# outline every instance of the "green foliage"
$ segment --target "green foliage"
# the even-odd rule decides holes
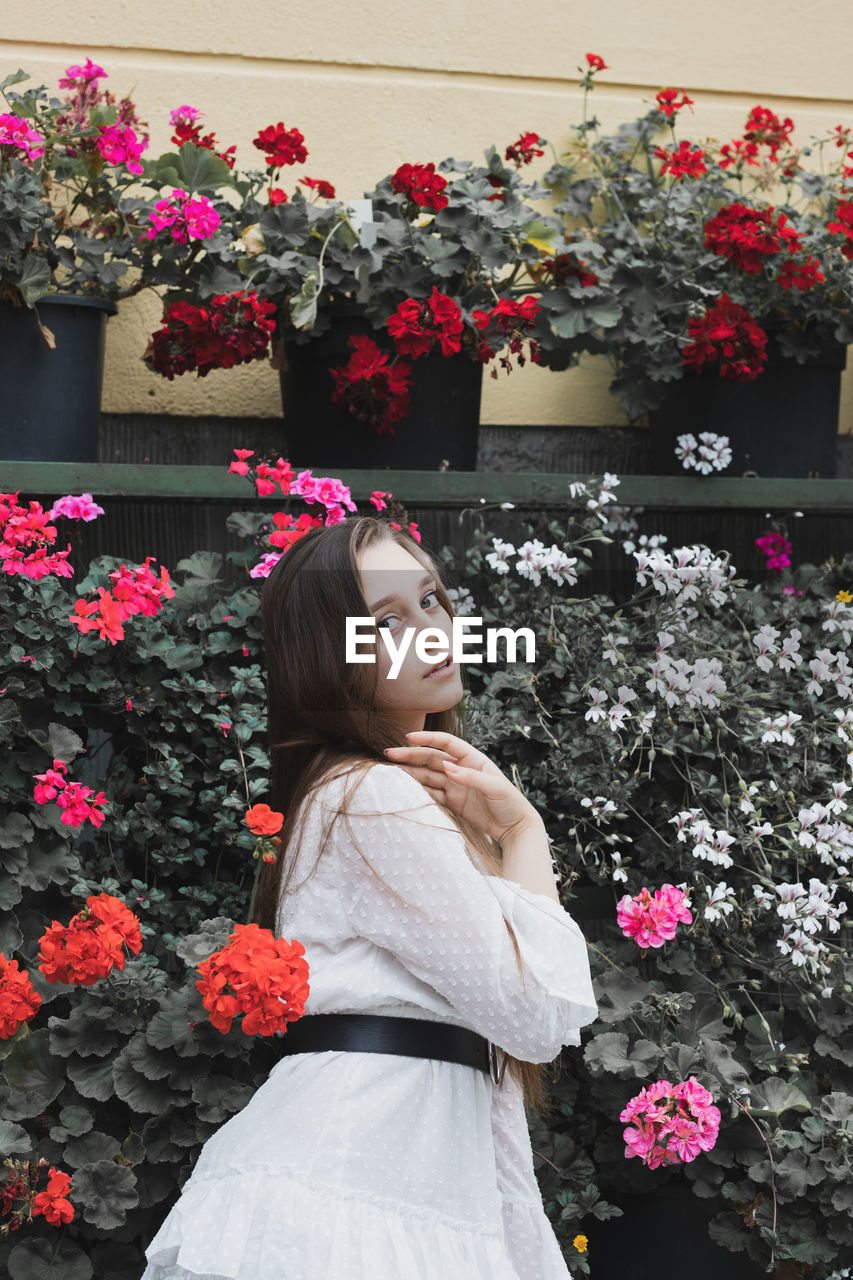
[[[227,163],[207,149],[186,142],[179,150],[142,164],[142,173],[134,173],[125,162],[105,158],[97,146],[102,127],[126,123],[114,102],[92,105],[92,94],[101,92],[94,81],[89,87],[85,109],[70,89],[63,100],[52,95],[43,84],[22,93],[12,87],[30,78],[21,70],[2,81],[3,112],[23,117],[36,140],[32,159],[18,148],[4,146],[0,164],[0,296],[30,308],[50,293],[61,292],[119,299],[158,285],[185,290],[210,276],[211,262],[197,244],[177,244],[169,237],[147,238],[148,216],[159,199],[176,187],[211,200],[226,227],[234,207],[222,193],[234,187]],[[141,127],[136,123],[137,142],[142,140]],[[132,116],[135,105],[126,101]]]
[[[838,913],[836,934],[824,922],[800,944],[792,930],[804,923],[776,913],[785,886],[825,887],[837,907],[845,898],[849,852],[847,692],[827,678],[809,688],[813,658],[847,654],[853,629],[850,608],[835,596],[850,585],[853,561],[801,567],[783,580],[803,595],[783,594],[781,581],[752,590],[744,580],[721,572],[713,600],[690,555],[665,557],[624,602],[573,593],[575,578],[587,571],[583,551],[626,527],[580,508],[599,491],[589,485],[561,521],[543,519],[516,533],[515,548],[554,545],[574,560],[568,583],[510,572],[497,578],[486,556],[495,548],[482,516],[464,561],[447,548],[442,554],[452,579],[464,584],[483,626],[530,627],[537,638],[536,663],[470,667],[469,735],[520,786],[544,818],[561,876],[562,899],[588,937],[600,1017],[582,1032],[583,1048],[564,1050],[550,1093],[556,1114],[534,1124],[535,1166],[549,1214],[572,1266],[580,1266],[570,1240],[602,1214],[593,1190],[606,1202],[632,1192],[649,1193],[677,1178],[708,1203],[713,1239],[766,1265],[790,1260],[810,1264],[815,1279],[829,1276],[853,1248],[849,1184],[853,1151],[853,1067],[845,1040],[853,981],[847,915]],[[712,1093],[723,1117],[716,1145],[690,1162],[653,1170],[626,1155],[619,1114],[640,1089],[659,1079],[681,1081],[694,1076]],[[618,928],[615,909],[622,896],[669,883],[686,889],[694,920],[678,925],[676,939],[644,952]],[[798,662],[761,668],[754,638],[762,627],[775,628],[776,646],[799,629]],[[709,824],[706,845],[687,832],[692,809]],[[770,731],[771,723],[794,712],[792,741]],[[589,919],[582,907],[588,894],[611,899]],[[710,897],[725,885],[729,910],[716,911]],[[731,834],[727,863],[714,837]],[[589,717],[594,695],[602,701],[600,718]],[[627,714],[610,722],[609,713],[622,703]],[[810,937],[826,948],[808,957]]]
[[[853,1068],[848,1039],[851,966],[843,916],[836,934],[821,926],[823,950],[791,949],[793,924],[773,908],[782,887],[813,881],[841,888],[846,875],[845,773],[849,748],[844,682],[813,685],[812,659],[850,646],[850,610],[835,596],[853,577],[853,560],[798,569],[790,596],[774,582],[757,591],[723,574],[709,593],[709,570],[672,572],[665,562],[625,600],[571,594],[591,550],[622,527],[587,505],[598,494],[586,487],[569,501],[564,523],[546,519],[526,533],[548,538],[569,557],[568,581],[494,573],[482,515],[464,560],[443,549],[446,577],[469,591],[483,626],[529,626],[538,640],[535,663],[471,665],[466,700],[469,738],[515,779],[543,815],[561,875],[563,901],[587,935],[600,1014],[577,1048],[564,1051],[550,1086],[555,1114],[530,1117],[535,1169],[550,1219],[573,1270],[588,1275],[590,1263],[572,1240],[618,1214],[619,1193],[654,1190],[677,1177],[707,1204],[713,1239],[762,1263],[808,1265],[814,1280],[825,1280],[852,1246],[850,1168],[853,1128]],[[227,524],[250,544],[230,557],[239,570],[236,588],[225,581],[221,557],[202,550],[176,565],[175,594],[154,617],[134,616],[116,646],[79,632],[70,619],[74,599],[107,584],[115,559],[101,556],[76,580],[0,577],[4,746],[0,760],[0,948],[25,969],[44,1002],[35,1017],[0,1045],[0,1144],[10,1160],[45,1160],[72,1175],[75,1216],[60,1234],[41,1217],[0,1240],[0,1265],[13,1277],[135,1277],[143,1254],[212,1132],[244,1107],[276,1061],[274,1046],[235,1028],[225,1036],[212,1027],[195,984],[197,968],[247,915],[254,869],[242,814],[264,798],[268,772],[264,670],[257,581],[247,574],[270,523],[258,512],[235,512]],[[645,1084],[694,1076],[712,1092],[723,1117],[716,1145],[689,1163],[653,1171],[626,1156],[619,1113]],[[141,919],[143,951],[88,988],[49,983],[38,969],[38,940],[54,918],[64,922],[100,891],[119,896]],[[667,883],[685,887],[694,917],[664,946],[643,952],[615,924],[619,898]],[[103,827],[67,828],[54,804],[35,804],[32,781],[58,758],[68,761],[69,776],[107,795]],[[798,636],[803,664],[760,666],[754,637],[762,626]],[[684,815],[695,809],[710,827],[705,845],[690,837]],[[587,893],[606,900],[590,920],[578,909]],[[767,726],[794,713],[787,739]],[[721,858],[723,832],[732,836],[728,866]]]
[[[72,1175],[74,1219],[59,1232],[41,1217],[0,1240],[0,1270],[22,1280],[95,1276],[134,1280],[144,1265],[142,1251],[178,1193],[202,1144],[222,1122],[244,1107],[276,1061],[274,1046],[236,1030],[226,1037],[212,1027],[195,986],[197,964],[226,942],[235,922],[246,920],[255,868],[250,856],[255,842],[243,823],[244,809],[264,798],[268,768],[258,585],[245,574],[234,587],[221,576],[222,556],[201,550],[176,567],[175,595],[155,618],[139,616],[125,622],[125,638],[114,645],[80,633],[69,618],[76,596],[110,584],[107,574],[121,562],[103,556],[71,581],[0,576],[4,749],[0,758],[0,949],[24,968],[43,1002],[36,1016],[0,1045],[0,1147],[5,1157],[47,1161]],[[38,940],[54,918],[65,922],[100,891],[120,897],[140,919],[144,950],[90,988],[49,983],[38,969]],[[101,828],[63,826],[56,805],[34,803],[34,775],[51,767],[55,758],[68,762],[68,777],[107,794],[106,818]],[[254,538],[260,523],[252,512],[232,516]]]
[[[585,78],[584,122],[572,126],[569,149],[544,177],[553,189],[573,252],[595,278],[591,281],[570,280],[541,297],[552,327],[572,351],[608,355],[615,375],[610,388],[632,420],[663,404],[668,383],[685,375],[681,352],[690,337],[688,322],[726,294],[777,335],[781,353],[802,362],[834,340],[846,344],[853,338],[853,265],[843,252],[847,241],[828,230],[840,204],[849,200],[850,182],[842,170],[847,163],[834,130],[799,149],[777,129],[775,151],[760,136],[757,143],[746,126],[737,157],[725,157],[718,139],[687,138],[683,128],[685,110],[667,116],[655,103],[636,119],[606,134],[588,113],[592,77]],[[705,225],[721,208],[734,203],[784,213],[789,227],[802,234],[795,260],[814,259],[824,278],[803,288],[780,285],[780,265],[787,252],[770,252],[752,271],[718,254],[706,244]],[[700,158],[696,172],[664,172],[664,152],[676,152],[682,144]]]

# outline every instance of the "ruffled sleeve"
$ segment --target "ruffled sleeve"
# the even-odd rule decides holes
[[[578,1029],[597,1017],[585,940],[577,924],[559,904],[510,881],[483,874],[472,862],[462,835],[421,784],[397,765],[378,763],[370,767],[354,789],[347,816],[338,823],[334,844],[339,856],[338,873],[344,908],[354,933],[388,950],[416,977],[432,986],[459,1014],[460,1020],[513,1056],[525,1061],[550,1062],[566,1044],[579,1044]],[[515,930],[523,966],[521,973],[506,922]]]

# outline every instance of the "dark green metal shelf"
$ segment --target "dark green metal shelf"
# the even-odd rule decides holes
[[[55,495],[87,492],[96,497],[196,499],[234,499],[243,503],[255,501],[256,495],[248,480],[219,467],[170,465],[19,461],[0,461],[0,490],[28,495]],[[701,476],[657,476],[626,474],[613,490],[616,504],[664,509],[717,509],[721,510],[790,509],[830,512],[853,512],[853,479],[831,479]],[[333,474],[349,487],[355,501],[366,501],[373,490],[389,491],[406,506],[452,508],[506,502],[528,507],[565,507],[572,483],[588,481],[588,474],[456,472],[336,469]],[[260,501],[281,504],[281,491]]]

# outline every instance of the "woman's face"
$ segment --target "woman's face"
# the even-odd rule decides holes
[[[461,700],[463,691],[458,664],[444,676],[429,676],[430,669],[443,657],[441,649],[452,650],[452,617],[441,604],[435,591],[436,579],[421,562],[393,540],[386,540],[364,549],[359,562],[360,578],[370,614],[376,622],[375,654],[379,675],[377,703],[396,718],[403,732],[423,729],[427,713],[448,710]],[[430,647],[435,656],[424,660],[414,651],[417,635],[429,628],[437,629],[444,639]],[[402,648],[407,627],[413,630],[404,658],[395,660],[378,632],[388,630],[396,648]],[[397,673],[395,678],[390,678],[392,663]],[[370,649],[363,644],[359,652],[369,653]]]

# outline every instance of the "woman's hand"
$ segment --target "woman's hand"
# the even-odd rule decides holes
[[[424,786],[435,800],[500,843],[537,815],[536,810],[518,789],[487,756],[457,736],[444,731],[412,731],[406,735],[413,742],[410,746],[388,748],[385,754],[391,763],[396,763]]]

